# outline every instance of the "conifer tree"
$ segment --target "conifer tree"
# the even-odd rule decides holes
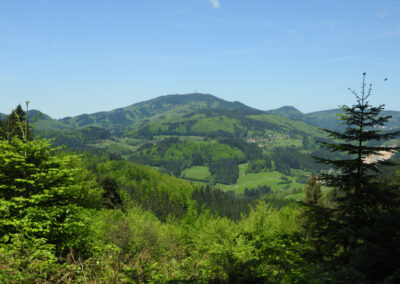
[[[26,138],[31,140],[32,134],[30,125],[26,125],[26,112],[22,108],[20,104],[6,117],[8,118],[1,122],[0,127],[0,140],[6,140],[11,141],[12,137],[18,137],[22,139]]]
[[[109,209],[114,209],[122,205],[122,201],[119,192],[119,186],[116,180],[113,178],[109,176],[105,176],[101,182],[100,184],[104,191],[103,194],[103,206]]]
[[[321,187],[318,182],[318,179],[315,173],[312,173],[306,188],[306,196],[304,202],[307,204],[312,205],[316,205],[320,203],[321,201],[322,194],[321,189]]]
[[[400,201],[398,193],[391,187],[381,185],[378,181],[381,165],[391,165],[390,161],[378,159],[369,163],[368,158],[372,156],[379,157],[382,151],[398,151],[399,147],[370,146],[369,142],[383,141],[394,138],[400,134],[400,132],[382,133],[381,128],[389,120],[390,116],[381,117],[380,113],[385,105],[374,107],[369,104],[368,99],[371,94],[371,84],[367,89],[364,72],[360,94],[350,89],[352,93],[356,98],[356,104],[352,106],[342,106],[343,114],[338,115],[346,127],[343,133],[324,129],[335,142],[320,142],[330,151],[344,154],[347,158],[338,160],[315,158],[320,162],[331,166],[334,170],[332,174],[321,175],[328,185],[334,188],[334,208],[326,208],[314,212],[320,215],[321,222],[310,230],[314,235],[319,234],[318,245],[324,244],[327,253],[325,261],[328,257],[332,269],[340,269],[347,272],[337,277],[343,281],[381,281],[388,277],[394,277],[400,261],[400,230],[399,215]]]

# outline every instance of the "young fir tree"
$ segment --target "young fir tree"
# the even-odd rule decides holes
[[[106,176],[101,180],[100,184],[104,191],[102,196],[103,198],[103,206],[106,208],[111,209],[115,209],[121,206],[122,205],[122,201],[119,192],[119,186],[116,180],[110,176]]]
[[[384,109],[383,105],[376,107],[369,105],[368,99],[371,94],[371,85],[366,89],[365,76],[364,72],[360,95],[351,89],[358,102],[352,106],[342,106],[343,114],[338,115],[346,126],[343,133],[329,130],[325,130],[335,142],[321,142],[329,151],[343,153],[348,158],[337,160],[316,158],[321,162],[334,168],[333,174],[321,175],[327,184],[335,189],[334,200],[335,208],[313,211],[321,217],[319,222],[311,229],[311,233],[319,236],[318,246],[325,249],[325,263],[329,263],[331,271],[343,271],[335,274],[338,278],[347,281],[380,281],[389,277],[395,277],[400,261],[400,230],[399,215],[400,201],[398,192],[390,186],[383,186],[378,182],[379,178],[381,165],[391,165],[390,161],[376,159],[372,162],[368,161],[368,157],[379,157],[382,151],[398,151],[398,147],[389,148],[382,146],[370,146],[369,142],[378,141],[382,142],[396,137],[400,132],[382,133],[380,129],[389,120],[391,116],[381,117],[380,112]]]
[[[318,179],[315,173],[312,173],[306,188],[306,196],[304,202],[305,203],[309,205],[317,205],[321,203],[322,192],[321,191],[321,187],[318,181]]]

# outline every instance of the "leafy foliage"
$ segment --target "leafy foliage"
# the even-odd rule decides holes
[[[132,200],[147,210],[153,211],[156,216],[162,220],[166,220],[169,215],[177,217],[183,216],[190,202],[190,197],[193,190],[194,186],[187,182],[165,174],[153,169],[126,161],[112,161],[96,162],[96,157],[88,158],[87,164],[92,163],[89,159],[93,159],[93,170],[100,180],[106,176],[111,179],[114,187],[118,186],[122,192],[126,192],[126,197],[121,196],[121,200]],[[112,191],[119,192],[115,187]],[[111,193],[109,188],[108,193],[107,194]],[[114,193],[110,196],[115,196]]]
[[[249,206],[252,202],[236,195],[232,192],[225,192],[219,189],[213,189],[208,186],[204,187],[196,188],[192,193],[192,199],[196,201],[197,207],[197,211],[200,212],[205,208],[213,214],[217,215],[221,217],[226,217],[230,219],[235,221],[240,220],[241,216],[249,212]]]
[[[50,141],[44,140],[23,141],[15,137],[10,141],[4,140],[0,142],[0,278],[0,282],[8,283],[19,282],[37,282],[57,281],[66,273],[65,264],[71,256],[76,258],[87,257],[90,253],[91,241],[88,235],[88,220],[84,213],[84,207],[99,208],[102,192],[92,175],[81,167],[79,159],[73,155],[56,153],[57,149],[51,148]]]

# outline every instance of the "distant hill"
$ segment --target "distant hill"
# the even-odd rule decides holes
[[[251,114],[247,111],[236,111],[217,109],[195,111],[187,114],[173,117],[167,117],[144,122],[125,134],[129,137],[137,137],[146,138],[158,135],[199,136],[222,137],[231,137],[247,138],[256,136],[265,137],[269,134],[283,135],[284,134],[292,136],[296,135],[307,136],[321,136],[321,133],[314,127],[300,121],[296,121],[283,117],[277,115],[258,112]]]
[[[85,114],[56,120],[44,114],[40,118],[37,123],[36,130],[40,133],[45,133],[61,131],[73,131],[80,128],[87,127],[103,128],[108,131],[114,136],[125,136],[135,138],[147,138],[157,135],[174,135],[183,136],[187,135],[214,136],[232,136],[244,138],[256,134],[263,136],[265,131],[281,134],[293,135],[298,134],[310,136],[317,135],[317,131],[297,117],[303,113],[291,107],[281,108],[279,112],[266,114],[266,112],[249,107],[239,102],[229,102],[208,94],[193,93],[184,95],[167,95],[107,112],[100,112],[92,114]],[[38,111],[34,110],[29,112],[31,118],[38,115]]]
[[[271,113],[295,120],[299,120],[311,125],[321,128],[335,130],[341,130],[345,127],[339,124],[337,113],[342,113],[342,109],[334,109],[314,112],[305,114],[293,107],[289,106],[285,106],[280,108],[272,110],[267,111],[267,113]],[[389,111],[385,110],[380,114],[383,116],[393,116],[386,125],[386,129],[400,129],[400,111]]]
[[[292,135],[296,133],[304,136],[321,136],[320,132],[314,128],[324,128],[339,130],[344,128],[338,122],[337,114],[341,109],[336,109],[314,112],[305,114],[291,106],[286,106],[265,112],[245,105],[239,102],[231,102],[221,99],[209,94],[193,93],[182,95],[168,95],[159,97],[114,110],[81,115],[59,119],[54,119],[45,114],[41,114],[38,110],[29,110],[29,120],[37,120],[35,132],[45,137],[58,137],[57,132],[67,131],[69,136],[74,136],[74,131],[81,128],[91,127],[85,134],[92,138],[101,133],[100,137],[104,137],[103,129],[113,137],[149,138],[159,135],[172,135],[185,136],[189,135],[212,136],[234,136],[244,138],[256,135],[262,136],[268,131],[278,134]],[[392,115],[393,117],[387,125],[387,129],[400,129],[400,111],[384,111],[383,115]],[[5,114],[0,114],[0,118],[7,118]],[[77,136],[82,136],[82,132],[78,132]]]
[[[195,111],[207,109],[220,109],[245,112],[249,114],[255,114],[263,112],[247,106],[239,102],[229,102],[208,94],[193,93],[184,95],[167,95],[121,108],[106,112],[100,112],[92,114],[84,114],[73,117],[67,117],[60,120],[65,128],[75,128],[89,126],[95,126],[104,128],[120,134],[145,120],[162,119],[166,117],[175,117]]]
[[[99,140],[108,140],[100,146],[104,148],[111,147],[121,150],[121,144],[125,143],[123,153],[129,153],[155,137],[172,136],[194,136],[213,139],[224,137],[233,137],[251,141],[260,145],[275,147],[287,145],[298,145],[326,137],[326,134],[317,128],[341,129],[335,114],[341,110],[336,109],[305,114],[291,106],[285,106],[274,110],[262,111],[245,105],[239,102],[231,102],[221,99],[209,94],[193,93],[182,95],[166,95],[113,110],[56,119],[41,113],[37,110],[29,110],[29,120],[36,120],[35,133],[41,137],[56,138],[56,143],[65,144],[69,147],[80,148],[99,147]],[[390,129],[400,128],[400,112],[394,111],[385,111],[384,115],[394,116],[387,126]],[[122,139],[137,139],[127,141]],[[6,116],[0,114],[0,118]]]
[[[199,170],[207,178],[201,182],[219,183],[227,185],[236,183],[239,177],[241,166],[241,174],[255,174],[259,172],[276,170],[286,175],[291,175],[291,169],[317,171],[322,169],[308,156],[311,154],[323,157],[334,158],[331,153],[320,148],[316,140],[329,140],[329,136],[319,128],[340,129],[336,115],[340,110],[336,109],[305,114],[290,105],[268,111],[261,111],[238,102],[230,102],[208,94],[193,93],[184,95],[167,95],[114,110],[55,119],[37,110],[29,110],[29,119],[36,122],[34,135],[46,138],[56,138],[53,142],[55,146],[66,145],[68,150],[89,152],[107,156],[111,159],[123,159],[149,165],[176,176],[185,177],[186,173]],[[400,112],[386,110],[383,115],[393,115],[388,128],[400,128]],[[393,144],[398,141],[387,141]]]
[[[266,151],[273,151],[274,148],[287,146],[300,147],[312,144],[316,138],[326,137],[324,133],[317,128],[298,119],[291,119],[283,116],[290,110],[292,114],[302,114],[291,107],[282,108],[279,115],[255,109],[238,102],[229,102],[208,94],[195,93],[183,95],[167,95],[110,111],[91,114],[86,114],[60,119],[55,119],[34,109],[29,112],[29,118],[37,121],[35,128],[35,135],[47,138],[56,138],[53,144],[58,145],[66,145],[68,149],[75,149],[110,155],[116,158],[133,158],[138,159],[136,154],[144,144],[153,144],[171,136],[177,136],[184,141],[202,141],[206,144],[216,142],[223,138],[232,139],[238,139],[244,143],[252,143],[257,147]]]
[[[97,140],[108,139],[112,142],[112,137],[125,137],[150,139],[155,135],[204,135],[224,136],[228,133],[235,135],[242,135],[247,128],[242,125],[250,122],[246,116],[263,114],[264,112],[247,106],[239,102],[229,102],[208,94],[193,93],[184,95],[167,95],[121,108],[106,112],[100,112],[92,114],[84,114],[73,117],[66,117],[62,119],[55,119],[34,109],[29,112],[30,119],[38,118],[35,129],[36,134],[42,137],[56,138],[56,144],[65,144],[69,147],[86,149]],[[189,123],[194,129],[187,129]],[[149,132],[150,127],[153,131]]]
[[[300,120],[304,121],[304,114],[300,111],[294,107],[290,106],[283,106],[283,107],[276,109],[267,111],[267,113],[271,113],[274,114],[288,118],[296,120]]]

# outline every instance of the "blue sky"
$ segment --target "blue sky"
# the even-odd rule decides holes
[[[273,1],[265,0],[93,0],[43,1],[39,0],[15,1],[0,0],[0,112],[7,113],[19,103],[29,99],[32,107],[56,118],[113,109],[167,94],[198,92],[209,93],[230,101],[240,101],[248,105],[265,110],[291,105],[304,112],[335,108],[341,104],[352,104],[354,100],[347,87],[359,90],[363,71],[367,73],[367,81],[373,84],[372,104],[386,104],[386,109],[400,110],[400,1],[342,0]]]

